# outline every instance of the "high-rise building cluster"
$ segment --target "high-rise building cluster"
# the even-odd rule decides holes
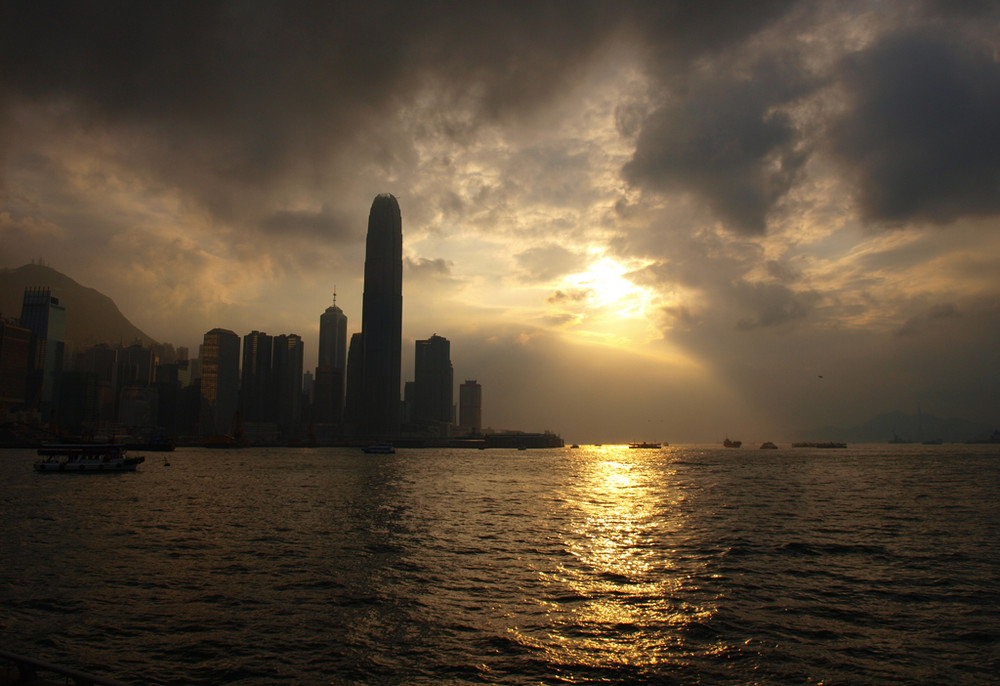
[[[217,442],[317,442],[393,440],[403,437],[434,439],[482,434],[482,389],[476,381],[466,381],[460,388],[460,413],[456,416],[450,342],[439,334],[415,342],[414,372],[401,399],[402,291],[402,221],[396,197],[384,193],[373,199],[367,231],[361,330],[348,337],[348,317],[335,301],[320,317],[317,365],[313,374],[303,369],[304,343],[298,334],[270,335],[257,329],[243,336],[222,327],[206,332],[197,358],[189,359],[187,349],[142,344],[89,347],[65,359],[65,306],[46,287],[25,290],[20,320],[0,321],[0,420],[17,416],[81,438],[160,434],[184,440]]]

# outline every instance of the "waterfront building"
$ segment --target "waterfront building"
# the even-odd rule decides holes
[[[118,381],[121,388],[132,386],[145,387],[154,383],[157,360],[151,349],[145,347],[139,343],[121,349],[117,355],[118,363]]]
[[[243,349],[240,398],[244,421],[250,423],[274,422],[273,414],[272,365],[272,337],[263,332],[255,330],[243,337]]]
[[[467,380],[459,387],[460,403],[459,424],[464,434],[482,434],[482,386],[475,380]]]
[[[322,423],[340,424],[343,419],[347,357],[347,318],[343,311],[336,305],[336,293],[334,293],[334,304],[320,316],[320,326],[318,360],[313,398],[315,421]]]
[[[7,412],[24,405],[32,343],[32,334],[27,328],[20,326],[13,321],[0,320],[0,420]]]
[[[99,423],[108,423],[113,422],[118,418],[119,387],[119,365],[118,360],[120,348],[110,346],[106,344],[99,344],[85,349],[76,356],[75,369],[77,371],[94,375],[96,387],[95,414],[94,420]]]
[[[35,336],[36,345],[33,349],[34,356],[28,382],[28,403],[34,407],[41,407],[45,413],[50,411],[59,377],[63,370],[63,359],[65,352],[65,322],[66,310],[57,297],[52,296],[50,288],[29,288],[24,291],[20,321],[20,325],[30,331]]]
[[[366,244],[362,322],[363,344],[362,369],[362,408],[359,419],[361,436],[387,438],[398,435],[400,427],[402,288],[402,242],[401,215],[397,199],[390,194],[380,194],[374,199],[370,212]]]
[[[415,352],[414,402],[411,422],[431,428],[438,435],[447,435],[452,418],[453,394],[453,370],[450,358],[450,342],[445,338],[434,334],[428,339],[415,341]]]
[[[348,351],[346,382],[346,400],[344,421],[350,431],[357,433],[360,429],[360,419],[364,402],[363,387],[363,358],[364,354],[363,333],[357,332],[352,335]]]
[[[231,433],[238,406],[239,381],[240,339],[238,335],[230,330],[215,328],[205,334],[202,346],[201,359],[202,372],[200,389],[202,401],[201,424],[201,435],[222,435]]]
[[[303,361],[303,343],[301,337],[295,334],[274,336],[273,345],[273,358],[274,396],[276,403],[275,417],[281,435],[286,438],[297,438],[301,420]]]

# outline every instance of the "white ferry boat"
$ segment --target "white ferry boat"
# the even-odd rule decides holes
[[[137,466],[146,460],[143,456],[128,457],[126,446],[119,444],[60,444],[43,446],[37,450],[40,459],[34,463],[35,470],[41,472],[90,473],[105,473],[135,471]]]

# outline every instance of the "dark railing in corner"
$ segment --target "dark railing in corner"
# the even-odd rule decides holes
[[[4,685],[9,684],[58,683],[63,682],[77,686],[126,686],[122,683],[113,680],[91,675],[72,669],[0,650],[0,661],[5,665],[0,673],[0,684]]]

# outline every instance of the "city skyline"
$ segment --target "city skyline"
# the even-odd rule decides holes
[[[80,283],[109,295],[134,324],[157,340],[194,349],[211,328],[297,332],[305,343],[305,369],[317,368],[319,321],[335,285],[349,340],[362,326],[366,212],[375,193],[390,191],[404,208],[402,380],[414,369],[414,344],[436,331],[450,339],[457,378],[476,377],[488,391],[490,425],[559,432],[580,441],[770,439],[814,427],[854,424],[895,408],[997,423],[1000,381],[995,352],[1000,341],[1000,153],[993,130],[1000,111],[999,11],[990,4],[773,2],[716,6],[637,1],[542,3],[512,7],[488,1],[455,13],[425,2],[344,10],[310,2],[238,12],[229,4],[208,2],[196,13],[150,2],[113,13],[101,5],[38,6],[14,2],[0,10],[4,126],[0,138],[0,268],[15,268],[39,258]]]

